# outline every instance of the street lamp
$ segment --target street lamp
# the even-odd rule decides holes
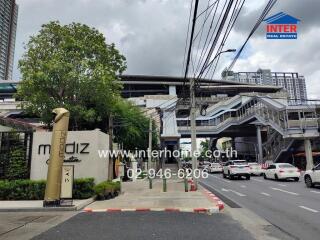
[[[205,65],[205,68],[201,71],[203,72],[209,67],[211,66],[214,61],[215,61],[217,57],[221,55],[223,53],[232,52],[236,52],[236,49],[227,49],[227,50],[219,52],[219,53],[215,55],[215,56],[210,62],[206,67]]]

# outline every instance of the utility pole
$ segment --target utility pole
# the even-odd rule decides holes
[[[152,147],[152,129],[153,131],[152,126],[152,119],[150,116],[149,123],[149,137],[148,141],[149,139],[148,150],[149,150],[148,157],[148,171],[151,168],[152,156],[151,157]]]
[[[190,111],[191,133],[191,144],[192,164],[193,174],[194,176],[194,172],[197,168],[197,159],[195,155],[196,149],[197,148],[196,143],[196,112],[195,91],[195,80],[194,78],[190,78],[189,82],[190,88]],[[196,0],[194,9],[192,25],[191,33],[190,37],[190,41],[187,58],[186,67],[184,78],[185,79],[187,78],[188,74],[188,70],[190,62],[191,56],[191,52],[193,40],[194,31],[196,23],[197,17],[197,12],[198,8],[199,0]],[[197,190],[197,179],[194,178],[195,189]]]
[[[192,162],[193,176],[197,167],[197,158],[195,155],[196,149],[197,151],[196,136],[196,108],[195,89],[195,80],[194,78],[190,78],[190,115],[191,135],[191,146]],[[195,188],[197,191],[198,186],[197,184],[197,180],[194,176],[193,180],[194,179]]]
[[[112,155],[113,147],[113,117],[111,113],[110,112],[109,119],[109,124],[108,128],[109,138],[109,149],[111,154],[109,156],[108,174],[108,180],[113,180],[113,173],[114,169],[113,162],[113,153]]]

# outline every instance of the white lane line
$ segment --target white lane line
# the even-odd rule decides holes
[[[220,179],[223,181],[229,183],[231,183],[231,181],[223,179]]]
[[[229,190],[239,196],[243,197],[246,196],[246,195],[233,190]]]
[[[233,190],[229,189],[222,188],[221,190],[225,192],[231,192],[237,195],[242,197],[246,196],[246,195]]]
[[[313,209],[303,206],[298,206],[301,208],[309,211],[314,213],[318,213],[319,211]]]
[[[246,186],[244,185],[239,186],[242,188],[246,188]]]
[[[262,180],[250,178],[253,180],[259,182],[264,182]]]
[[[277,188],[275,188],[269,187],[273,190],[278,191],[286,193],[297,196],[300,194],[293,192],[292,192]]]
[[[320,191],[315,191],[311,190],[310,192],[320,194]]]
[[[259,193],[266,196],[269,196],[270,198],[271,195],[267,193],[263,192]]]
[[[282,184],[278,184],[279,186],[286,187],[288,185]]]
[[[209,175],[212,176],[214,178],[221,180],[228,183],[231,183],[231,181],[224,179],[221,178],[217,176],[215,176]]]

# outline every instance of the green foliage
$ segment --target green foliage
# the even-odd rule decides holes
[[[11,181],[3,180],[5,181],[0,181],[0,200],[41,200],[45,197],[44,196],[46,181],[39,180],[41,181],[23,180],[15,180]]]
[[[40,117],[42,121],[49,125],[52,119],[51,110],[57,107],[63,107],[69,110],[71,114],[70,125],[71,129],[90,129],[98,127],[104,130],[106,121],[120,95],[121,85],[118,81],[118,74],[121,74],[126,68],[125,58],[119,53],[114,44],[107,44],[104,36],[95,29],[79,23],[74,23],[67,25],[62,25],[58,22],[52,22],[43,25],[40,31],[37,35],[31,37],[26,46],[26,51],[19,63],[19,67],[22,75],[22,80],[18,90],[17,96],[26,102],[21,106],[29,113]]]
[[[124,149],[129,150],[139,149],[139,150],[143,149],[147,149],[148,145],[148,140],[149,120],[140,109],[132,103],[126,100],[120,99],[115,106],[115,120],[119,119],[119,127],[115,128],[115,132],[116,142],[123,143]],[[157,148],[157,141],[158,137],[156,131],[155,125],[153,122],[153,149]]]
[[[9,161],[8,166],[6,172],[6,178],[10,180],[17,179],[23,179],[27,177],[28,171],[27,162],[25,158],[25,150],[22,148],[17,147],[12,149],[11,150],[9,156]]]
[[[74,180],[73,189],[73,198],[76,199],[86,199],[92,197],[94,194],[94,178],[79,178],[81,179],[76,179]]]
[[[142,172],[136,177],[139,179],[143,179],[147,177],[147,172]]]
[[[199,159],[202,160],[204,160],[208,158],[206,155],[207,151],[208,153],[209,147],[209,141],[207,138],[205,141],[201,141],[200,145],[202,149]]]
[[[97,198],[103,200],[107,198],[111,197],[117,194],[120,190],[120,182],[105,181],[98,184],[94,187],[94,191],[97,196]]]
[[[45,191],[46,184],[46,180],[15,180],[11,181],[5,180],[0,182],[0,200],[43,200]],[[94,194],[94,178],[84,178],[82,179],[75,179],[73,187],[73,199],[84,199],[92,197]]]

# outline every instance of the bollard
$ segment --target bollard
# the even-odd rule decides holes
[[[167,187],[166,178],[163,178],[163,192],[167,192]]]
[[[149,177],[149,189],[152,189],[152,178]]]
[[[185,176],[184,181],[185,192],[188,192],[188,182],[186,177]]]

